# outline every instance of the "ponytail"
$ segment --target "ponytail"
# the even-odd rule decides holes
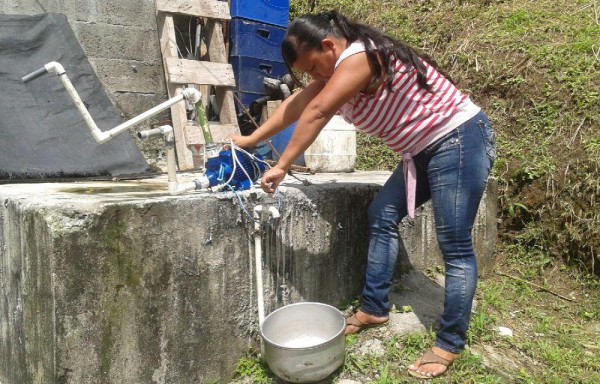
[[[393,66],[393,57],[405,64],[406,72],[417,71],[417,82],[421,88],[431,91],[431,85],[427,84],[427,70],[423,62],[424,60],[452,82],[452,79],[439,69],[436,63],[427,55],[419,53],[409,46],[394,39],[366,25],[353,22],[335,10],[326,12],[301,16],[291,22],[288,29],[282,45],[282,55],[286,65],[295,82],[301,84],[292,71],[292,66],[301,52],[308,50],[321,50],[321,41],[328,36],[343,38],[350,42],[359,41],[364,44],[367,57],[374,70],[373,82],[380,81],[384,75],[391,79],[395,70]],[[392,82],[387,85],[390,92]]]

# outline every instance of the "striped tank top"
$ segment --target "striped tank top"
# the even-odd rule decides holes
[[[399,60],[393,60],[392,64],[395,68],[393,78],[386,80],[371,94],[359,93],[342,106],[340,113],[345,120],[353,124],[360,131],[379,138],[394,151],[402,154],[407,194],[408,215],[413,218],[416,186],[416,170],[412,157],[477,114],[481,109],[471,101],[468,95],[460,92],[452,83],[426,62],[422,61],[427,71],[427,83],[431,85],[431,93],[418,85],[416,68],[407,72],[405,65]],[[335,65],[336,69],[340,63],[349,56],[365,51],[364,43],[356,41],[352,43],[342,53]],[[390,80],[392,92],[387,88]]]

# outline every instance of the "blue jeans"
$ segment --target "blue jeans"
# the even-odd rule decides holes
[[[467,331],[478,274],[471,232],[491,167],[496,156],[495,135],[485,114],[481,112],[413,157],[417,171],[416,207],[431,199],[435,218],[437,240],[443,256],[445,267],[445,295],[444,308],[436,341],[436,346],[453,353],[459,353],[464,349]],[[362,294],[361,312],[377,316],[388,316],[391,305],[388,298],[398,254],[398,225],[407,214],[405,185],[401,164],[393,173],[368,208],[369,233],[368,261],[365,284]]]

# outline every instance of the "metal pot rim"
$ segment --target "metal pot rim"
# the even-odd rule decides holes
[[[283,346],[274,342],[270,340],[264,335],[263,331],[263,327],[264,321],[260,326],[259,332],[261,337],[263,341],[272,346],[279,349],[286,350],[302,351],[303,350],[311,350],[324,347],[335,342],[338,338],[344,334],[345,328],[345,321],[343,321],[343,325],[338,333],[337,333],[329,339],[322,343],[318,344],[314,346],[297,348]],[[343,320],[344,318],[343,313],[336,308],[330,305],[322,303],[316,302],[300,302],[298,303],[290,304],[280,308],[272,312],[267,317],[265,321],[272,315],[286,308],[294,306],[309,305],[318,305],[327,307],[335,309],[340,315]]]

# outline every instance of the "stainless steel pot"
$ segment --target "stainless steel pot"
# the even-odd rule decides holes
[[[274,311],[266,317],[260,328],[261,336],[263,340],[264,356],[272,372],[285,381],[299,383],[306,383],[318,381],[327,377],[343,364],[345,354],[344,343],[345,317],[339,310],[326,304],[311,302],[304,302],[286,306]]]

